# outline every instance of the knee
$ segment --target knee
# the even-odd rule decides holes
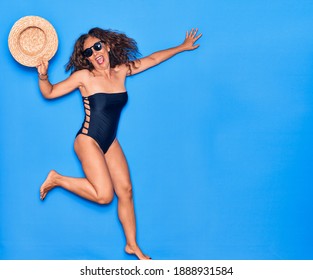
[[[133,198],[133,193],[131,184],[126,184],[124,185],[118,189],[117,195],[119,199],[128,199],[128,200]]]
[[[114,196],[112,195],[114,194],[107,194],[105,195],[101,195],[97,196],[96,201],[98,204],[103,205],[110,204],[112,201]]]

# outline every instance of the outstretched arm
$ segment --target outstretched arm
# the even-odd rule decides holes
[[[74,73],[69,77],[65,80],[59,83],[52,85],[49,80],[48,77],[48,61],[43,61],[40,62],[40,63],[37,67],[39,82],[39,87],[42,94],[45,98],[50,99],[58,98],[71,92],[75,89],[83,85],[80,83],[82,77],[81,73],[76,72]]]
[[[184,51],[193,50],[199,47],[199,44],[195,45],[195,42],[203,35],[201,34],[202,33],[198,34],[198,29],[192,29],[191,31],[187,31],[185,39],[183,43],[175,47],[153,53],[150,55],[146,57],[140,59],[136,61],[133,62],[136,64],[131,66],[131,75],[133,75],[141,72],[152,67],[157,65],[162,62],[170,58],[179,53]]]

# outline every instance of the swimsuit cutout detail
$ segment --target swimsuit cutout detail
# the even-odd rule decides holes
[[[117,131],[120,115],[123,108],[127,102],[128,98],[127,92],[123,92],[119,93],[98,93],[91,95],[87,97],[83,97],[83,102],[85,110],[85,119],[80,130],[77,133],[76,137],[80,134],[88,135],[94,139],[98,143],[104,154],[105,154],[115,139]]]

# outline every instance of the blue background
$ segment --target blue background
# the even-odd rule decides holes
[[[39,188],[51,168],[65,175],[82,176],[82,171],[73,149],[74,138],[83,120],[83,107],[78,91],[58,100],[48,101],[41,96],[38,88],[36,70],[19,65],[12,57],[8,49],[7,40],[11,28],[18,19],[27,15],[38,15],[53,23],[59,37],[59,50],[50,63],[49,75],[51,82],[55,83],[66,78],[65,67],[77,37],[95,26],[119,30],[136,39],[143,56],[182,43],[186,30],[197,26],[204,35],[198,42],[202,45],[196,51],[182,53],[159,66],[126,80],[130,98],[121,118],[118,136],[129,162],[133,182],[138,230],[138,240],[144,251],[156,259],[313,259],[312,195],[313,127],[312,91],[313,87],[313,2],[304,0],[224,1],[217,0],[107,1],[16,0],[0,2],[1,99],[0,176],[0,259],[135,259],[124,252],[125,239],[116,214],[117,200],[108,206],[100,206],[81,199],[61,189],[54,189],[43,203],[39,199]]]

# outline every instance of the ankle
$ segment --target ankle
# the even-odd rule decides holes
[[[51,170],[50,172],[51,176],[51,180],[54,186],[58,186],[61,185],[62,181],[62,175],[61,175],[57,172],[55,170]]]
[[[125,247],[125,250],[133,253],[134,252],[139,249],[139,246],[135,243],[127,243]]]

